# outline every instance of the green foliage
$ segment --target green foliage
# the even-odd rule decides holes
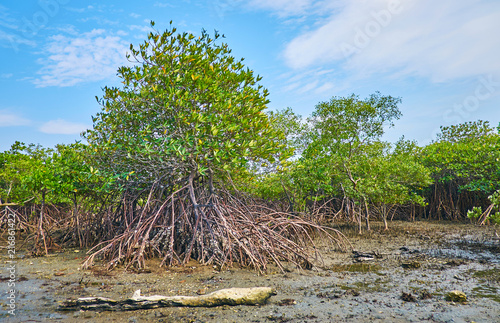
[[[40,203],[44,198],[46,193],[57,189],[59,182],[52,163],[52,159],[53,149],[44,148],[31,144],[27,146],[23,143],[17,142],[12,145],[10,150],[2,153],[2,167],[0,175],[1,187],[1,199],[7,201],[20,204],[30,201],[36,203]]]
[[[288,145],[295,149],[296,155],[276,171],[272,169],[254,177],[254,183],[245,183],[246,190],[268,199],[287,199],[293,209],[304,210],[307,200],[315,201],[344,196],[360,203],[366,200],[374,204],[404,204],[408,203],[425,204],[421,194],[423,189],[431,183],[430,172],[418,160],[419,147],[413,142],[401,140],[393,147],[380,139],[384,132],[384,127],[393,125],[393,121],[399,118],[401,114],[397,106],[400,102],[399,98],[383,96],[378,92],[363,100],[354,95],[344,98],[334,97],[330,101],[319,103],[311,117],[305,122],[298,116],[288,109],[271,114],[286,135]]]
[[[313,128],[312,139],[314,142],[307,153],[333,154],[334,152],[345,159],[349,158],[365,145],[380,139],[384,132],[384,126],[393,126],[393,121],[400,118],[401,114],[397,106],[401,102],[401,98],[394,98],[390,96],[383,96],[378,92],[363,100],[353,94],[349,97],[344,98],[334,97],[328,102],[322,102],[317,105],[315,110],[312,115],[311,121]]]
[[[415,190],[430,183],[427,170],[418,163],[412,155],[415,144],[402,141],[397,144],[394,152],[390,152],[390,145],[380,140],[386,126],[391,126],[401,115],[398,105],[402,100],[388,96],[383,96],[378,92],[363,100],[354,95],[344,98],[333,97],[330,101],[318,104],[310,120],[312,127],[309,137],[310,143],[304,154],[304,159],[313,161],[313,172],[321,172],[314,177],[326,178],[329,184],[341,185],[344,194],[355,200],[368,199],[375,203],[402,203],[410,202],[423,203],[422,199],[415,194]]]
[[[292,152],[296,154],[291,158],[295,158],[301,154],[305,149],[307,145],[306,137],[305,135],[308,130],[308,126],[301,116],[293,112],[292,108],[287,108],[276,112],[270,111],[268,114],[271,121],[272,119],[273,128],[277,129],[285,135],[285,140],[284,144],[292,151],[288,152],[287,156],[291,155]]]
[[[494,213],[489,215],[489,220],[495,224],[500,224],[500,211],[499,213],[498,211]]]
[[[478,191],[488,194],[499,188],[500,178],[500,136],[490,127],[488,122],[481,121],[469,122],[449,127],[442,127],[437,141],[430,144],[425,147],[422,152],[422,163],[431,169],[434,180],[444,183],[449,182],[456,182],[460,191]]]
[[[426,204],[422,195],[422,189],[432,183],[429,170],[418,162],[415,153],[417,147],[415,143],[401,139],[396,144],[393,151],[389,151],[390,145],[386,144],[386,150],[380,150],[369,160],[368,169],[365,169],[365,174],[361,182],[362,190],[368,197],[371,202],[378,204],[399,204],[403,205],[409,203],[424,205]]]
[[[473,207],[473,209],[468,211],[467,213],[467,217],[470,219],[474,219],[475,220],[479,218],[482,214],[483,212],[481,207]]]
[[[496,224],[500,224],[500,190],[498,190],[488,197],[488,198],[492,204],[492,212],[489,213],[488,219],[492,221],[492,222]]]
[[[94,128],[84,134],[95,154],[99,169],[115,174],[121,174],[121,182],[125,181],[133,174],[136,186],[142,183],[152,183],[160,179],[176,182],[194,172],[204,175],[211,173],[244,168],[249,161],[267,160],[272,163],[281,156],[284,146],[279,142],[285,138],[282,132],[273,128],[270,118],[263,112],[268,102],[266,89],[256,83],[262,79],[243,65],[243,59],[237,60],[232,56],[227,44],[221,43],[217,31],[213,37],[204,31],[199,36],[189,33],[177,33],[176,28],[172,27],[163,33],[151,32],[145,42],[137,48],[130,47],[132,57],[138,64],[133,67],[121,67],[117,74],[122,80],[123,88],[105,88],[103,98],[99,100],[104,109],[94,119]]]
[[[23,143],[17,141],[10,150],[0,154],[0,200],[22,205],[28,202],[38,204],[44,201],[48,203],[66,203],[74,199],[75,194],[87,194],[91,192],[103,191],[103,187],[97,186],[108,183],[111,179],[98,176],[86,160],[88,146],[80,143],[65,145],[56,145],[55,149],[42,147],[32,144],[27,146]]]
[[[491,195],[488,198],[492,204],[499,206],[500,206],[500,190],[498,190]]]
[[[283,156],[289,156],[288,160],[280,159],[276,158],[276,163],[271,163],[267,162],[255,163],[245,172],[246,176],[237,178],[238,185],[238,189],[268,200],[273,200],[288,199],[294,203],[301,203],[301,195],[297,190],[299,185],[304,185],[307,181],[298,180],[294,177],[301,166],[297,161],[297,158],[304,149],[304,133],[307,128],[300,115],[295,114],[290,108],[275,112],[271,111],[268,114],[272,123],[272,127],[283,133],[284,137],[280,139],[280,143],[285,148]]]
[[[443,126],[440,128],[442,132],[437,135],[437,142],[448,142],[453,143],[468,142],[481,139],[485,136],[493,134],[494,132],[493,128],[490,126],[488,121],[479,120],[472,122],[466,122],[461,124],[448,126],[447,127]]]
[[[467,217],[474,220],[482,218],[480,217],[484,214],[485,216],[482,222],[490,221],[495,224],[500,224],[500,190],[498,190],[488,197],[488,198],[491,203],[490,207],[483,213],[482,207],[475,207],[467,212]]]

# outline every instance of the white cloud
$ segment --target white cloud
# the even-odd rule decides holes
[[[74,25],[67,24],[65,25],[59,26],[54,28],[48,27],[46,28],[48,29],[52,29],[56,31],[57,32],[61,32],[66,33],[72,36],[76,36],[80,34],[80,33]]]
[[[334,88],[334,84],[331,82],[328,82],[324,83],[315,90],[315,92],[319,94],[326,93],[333,89]]]
[[[66,7],[65,10],[72,12],[82,13],[86,11],[86,9],[89,9],[87,8],[78,8],[70,7]]]
[[[87,22],[95,21],[97,24],[102,25],[109,25],[114,26],[119,24],[121,22],[118,20],[111,20],[103,17],[97,16],[92,16],[94,17],[89,17],[78,19],[78,22],[89,23]]]
[[[0,30],[0,47],[9,48],[19,52],[19,45],[25,45],[33,47],[36,46],[36,42],[31,39],[27,38],[28,33],[25,29],[27,28],[25,24],[20,20],[13,15],[10,14],[10,10],[6,7],[0,4],[0,27],[4,28]]]
[[[317,88],[319,83],[318,80],[315,80],[308,83],[307,83],[302,87],[298,90],[299,95],[300,94],[303,94],[313,90]]]
[[[81,34],[77,37],[70,37],[62,35],[52,36],[45,50],[47,57],[37,60],[43,67],[37,72],[41,76],[32,82],[38,87],[57,86],[63,87],[76,85],[80,83],[98,81],[113,77],[116,73],[118,67],[127,64],[126,55],[128,48],[127,44],[119,36],[107,35],[104,30],[101,29]]]
[[[127,36],[129,35],[128,32],[121,30],[119,30],[115,33],[119,36]]]
[[[285,93],[292,92],[299,94],[326,94],[333,89],[340,89],[341,84],[333,83],[332,80],[338,76],[336,69],[311,68],[313,69],[291,71],[278,76],[277,82],[281,91]]]
[[[167,7],[173,7],[175,6],[169,3],[166,3],[158,1],[153,5],[156,7],[164,8]]]
[[[314,1],[312,0],[275,0],[271,1],[267,0],[251,0],[248,4],[252,7],[274,11],[278,16],[282,17],[305,14],[307,10],[311,7]]]
[[[299,82],[294,82],[286,85],[283,89],[285,92],[289,92],[294,91],[300,87],[301,85],[301,83]]]
[[[12,113],[6,110],[0,110],[0,127],[17,126],[21,126],[28,125],[32,122],[22,117]]]
[[[131,31],[138,30],[147,34],[148,34],[154,30],[148,25],[149,26],[134,25],[130,25],[129,28]]]
[[[307,30],[288,43],[284,53],[287,64],[294,69],[308,68],[328,64],[342,64],[346,70],[353,71],[366,75],[379,72],[388,72],[394,75],[415,75],[427,77],[436,82],[445,81],[500,71],[500,61],[497,56],[500,51],[497,33],[500,28],[500,2],[483,0],[456,1],[448,0],[439,1],[419,0],[396,1],[392,0],[363,0],[357,1],[343,0],[324,2],[325,10],[331,10],[330,18],[312,30]]]
[[[60,119],[55,119],[57,120],[52,120],[45,123],[40,126],[39,130],[44,133],[51,134],[78,134],[89,128],[89,126],[84,124],[71,122]]]

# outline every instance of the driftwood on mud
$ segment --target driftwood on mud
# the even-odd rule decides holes
[[[269,287],[253,287],[251,288],[234,288],[224,289],[207,294],[198,296],[164,296],[160,295],[146,296],[140,295],[140,290],[135,291],[132,297],[124,300],[119,301],[104,297],[92,297],[80,298],[76,300],[68,300],[59,306],[59,310],[85,310],[108,311],[123,311],[164,307],[212,307],[224,305],[255,305],[264,304],[271,296],[276,295],[275,291]]]

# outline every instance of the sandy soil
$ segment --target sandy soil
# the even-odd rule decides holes
[[[272,268],[267,275],[259,275],[251,270],[234,268],[222,271],[193,262],[183,268],[158,268],[159,261],[151,260],[144,272],[136,273],[118,268],[109,273],[97,266],[91,270],[82,271],[79,267],[85,256],[84,250],[66,250],[49,257],[33,257],[17,253],[16,316],[8,315],[7,298],[8,269],[5,260],[0,275],[2,288],[0,321],[15,322],[269,322],[500,322],[500,241],[496,232],[500,228],[451,223],[405,222],[392,222],[389,231],[382,231],[380,223],[374,223],[372,232],[358,235],[354,228],[344,227],[340,228],[348,237],[355,250],[374,254],[374,259],[358,262],[351,252],[341,252],[332,247],[321,247],[322,258],[312,270],[299,270],[290,266],[284,274]],[[266,305],[207,308],[168,308],[122,312],[95,312],[89,311],[67,312],[58,311],[58,305],[66,299],[93,296],[102,296],[117,299],[129,298],[137,288],[145,295],[196,295],[230,287],[249,287],[270,286],[278,292]],[[457,289],[467,294],[467,303],[446,301],[446,293]]]

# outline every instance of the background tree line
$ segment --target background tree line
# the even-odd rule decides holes
[[[274,204],[287,211],[358,222],[361,215],[365,221],[370,214],[385,221],[389,218],[408,219],[463,220],[474,207],[488,208],[492,202],[487,198],[500,189],[500,132],[481,120],[442,128],[436,140],[422,147],[411,141],[402,139],[395,143],[382,141],[383,128],[401,115],[395,104],[400,100],[377,93],[364,100],[354,95],[343,98],[333,97],[331,101],[318,104],[314,113],[307,120],[295,114],[291,109],[268,113],[274,127],[285,132],[287,147],[282,148],[284,153],[292,150],[296,153],[288,159],[272,163],[255,162],[231,171],[231,180],[237,189]],[[28,210],[24,213],[28,221],[40,212],[77,213],[79,209],[92,210],[106,201],[107,196],[119,196],[132,187],[140,190],[146,180],[134,171],[127,169],[102,170],[109,167],[118,168],[117,163],[101,161],[101,165],[91,158],[96,152],[89,144],[76,143],[48,148],[16,142],[10,150],[0,153],[0,203]],[[124,163],[123,168],[127,167],[127,157],[120,157]],[[377,103],[383,110],[378,112]]]
[[[320,102],[310,117],[305,119],[293,113],[291,109],[270,113],[278,121],[279,127],[285,127],[289,144],[295,149],[296,155],[282,168],[260,168],[249,173],[241,188],[264,199],[281,201],[286,209],[322,217],[341,218],[362,224],[362,217],[369,229],[368,218],[372,215],[384,221],[387,229],[387,217],[400,219],[459,220],[477,217],[467,213],[475,207],[485,210],[494,203],[490,197],[500,188],[500,127],[494,128],[486,121],[479,120],[441,128],[441,132],[433,142],[422,147],[415,142],[401,138],[396,144],[381,140],[385,127],[390,126],[402,115],[396,105],[402,100],[390,96],[384,97],[378,92],[365,99],[352,95],[348,97],[334,97],[328,102]],[[492,212],[487,219],[498,223],[500,214]]]

